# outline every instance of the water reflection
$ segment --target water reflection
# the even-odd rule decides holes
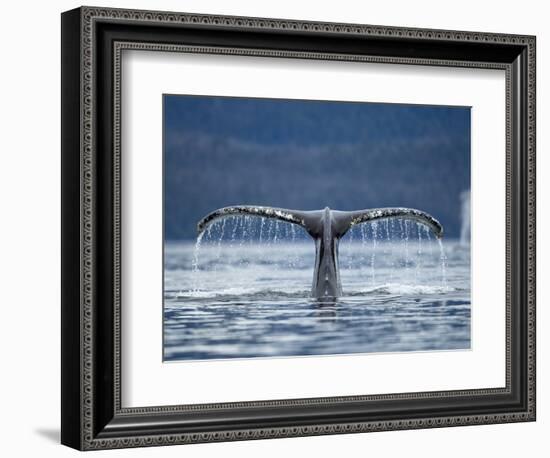
[[[466,349],[470,347],[470,285],[469,248],[453,241],[446,241],[445,278],[443,283],[439,249],[435,240],[422,239],[422,248],[403,250],[405,241],[378,236],[377,243],[364,242],[360,233],[351,234],[356,241],[342,240],[340,247],[341,278],[345,296],[332,300],[316,300],[309,298],[314,254],[313,244],[295,234],[293,240],[282,238],[267,245],[246,241],[241,244],[238,235],[233,245],[203,240],[197,268],[193,270],[194,243],[167,243],[165,249],[164,360],[188,360],[407,351]],[[407,243],[411,249],[413,239],[418,247],[416,232]],[[224,232],[231,234],[227,225]]]

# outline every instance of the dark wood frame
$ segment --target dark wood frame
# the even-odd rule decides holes
[[[280,20],[82,7],[62,14],[62,443],[82,450],[202,442],[525,421],[535,420],[535,37],[525,36]],[[502,69],[506,71],[507,124],[506,311],[507,384],[505,388],[285,400],[122,409],[120,402],[120,114],[120,54],[125,49],[140,49],[331,60],[343,60]]]

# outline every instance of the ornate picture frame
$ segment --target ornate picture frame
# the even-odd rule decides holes
[[[535,37],[528,36],[255,18],[84,7],[62,13],[62,444],[84,450],[408,429],[528,421],[535,419]],[[121,55],[124,50],[136,50],[330,61],[343,61],[504,70],[506,78],[506,386],[475,389],[374,394],[137,407],[125,407],[121,401],[121,204]]]

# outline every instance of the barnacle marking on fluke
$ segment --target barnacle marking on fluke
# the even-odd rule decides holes
[[[304,226],[304,220],[291,211],[272,207],[254,206],[249,206],[243,205],[241,206],[229,206],[218,209],[210,213],[200,220],[197,225],[197,230],[199,233],[205,230],[208,225],[215,220],[221,218],[240,214],[245,215],[249,215],[280,219],[284,221]]]
[[[425,212],[416,209],[401,207],[387,207],[368,210],[362,210],[355,212],[350,212],[354,214],[351,221],[351,226],[376,219],[401,218],[412,219],[429,227],[437,238],[441,238],[443,235],[443,228],[439,221],[429,214]]]

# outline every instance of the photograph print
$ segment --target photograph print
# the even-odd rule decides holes
[[[471,349],[470,253],[470,107],[165,94],[163,98],[164,214],[163,361],[168,362],[250,358],[301,357],[398,352],[455,351]]]

